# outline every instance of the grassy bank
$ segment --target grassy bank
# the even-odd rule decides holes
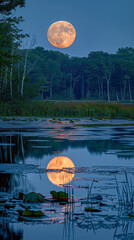
[[[127,118],[134,119],[134,104],[130,105],[126,104],[106,103],[90,102],[70,102],[44,101],[31,101],[27,102],[7,103],[0,102],[0,116],[3,117],[13,116],[32,117],[32,116],[39,117],[85,117],[104,118]]]

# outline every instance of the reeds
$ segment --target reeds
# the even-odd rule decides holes
[[[120,187],[116,177],[115,175],[116,186],[118,198],[119,203],[119,207],[122,209],[122,208],[128,210],[132,210],[134,206],[134,192],[131,178],[129,181],[126,171],[125,173],[124,171],[125,175],[125,181],[122,185],[121,187]]]
[[[0,116],[1,116],[5,117],[10,116],[35,117],[82,117],[99,118],[103,119],[108,118],[127,118],[134,119],[134,104],[129,105],[125,104],[120,104],[103,102],[97,103],[99,102],[84,102],[80,101],[76,102],[62,101],[22,101],[24,102],[18,101],[20,102],[10,103],[0,102]]]

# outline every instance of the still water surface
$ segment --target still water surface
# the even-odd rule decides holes
[[[0,239],[21,239],[25,240],[34,239],[57,239],[61,240],[68,239],[72,240],[89,239],[93,240],[106,239],[134,239],[133,229],[134,229],[133,218],[129,218],[125,208],[119,213],[118,200],[116,186],[115,175],[118,181],[120,190],[125,179],[124,171],[126,171],[129,179],[133,181],[134,167],[134,130],[133,126],[127,126],[83,127],[65,123],[61,124],[51,123],[48,121],[40,121],[35,124],[25,123],[10,124],[7,128],[1,127],[0,132],[0,199],[6,199],[8,203],[14,202],[16,208],[10,208],[8,212],[3,213],[4,205],[0,202]],[[46,216],[43,220],[37,219],[29,221],[18,221],[18,215],[17,211],[22,203],[13,199],[19,192],[28,193],[33,191],[43,194],[46,198],[51,200],[50,190],[61,191],[66,191],[73,200],[64,205],[50,202],[38,204],[31,203],[27,205],[33,210],[41,210]],[[73,165],[67,164],[65,169],[60,173],[51,171],[47,167],[52,158],[65,156],[72,161]],[[107,205],[100,207],[100,202],[90,205],[87,200],[90,189],[92,196],[100,195],[102,198],[102,203]],[[85,207],[94,207],[102,211],[95,213],[85,212]],[[52,168],[56,168],[55,162]],[[89,188],[93,184],[92,189]]]

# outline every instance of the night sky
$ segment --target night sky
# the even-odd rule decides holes
[[[36,36],[36,46],[42,46],[46,50],[57,50],[69,55],[74,56],[86,56],[92,51],[102,51],[111,53],[115,53],[119,48],[124,47],[134,47],[134,0],[67,0],[69,1],[61,0],[26,0],[26,7],[21,9],[17,9],[17,15],[22,15],[25,21],[22,25],[24,32],[29,33],[32,37],[32,35]],[[58,49],[54,47],[48,42],[47,37],[47,31],[50,26],[53,22],[63,20],[70,22],[75,27],[77,35],[76,39],[72,46],[66,49]]]

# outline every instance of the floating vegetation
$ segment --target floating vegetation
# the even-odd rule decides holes
[[[26,216],[33,217],[39,217],[44,216],[44,213],[41,211],[32,211],[28,209],[27,209],[22,212],[22,216],[28,217]]]
[[[89,207],[84,209],[86,210],[84,211],[89,212],[101,212],[102,210],[91,208]]]
[[[41,194],[39,193],[31,192],[27,194],[19,193],[19,198],[17,199],[21,199],[25,202],[45,202],[46,201],[45,197]]]
[[[52,198],[56,200],[62,202],[60,201],[67,202],[68,202],[68,193],[61,191],[57,192],[53,190],[53,191],[50,192],[52,196]]]

